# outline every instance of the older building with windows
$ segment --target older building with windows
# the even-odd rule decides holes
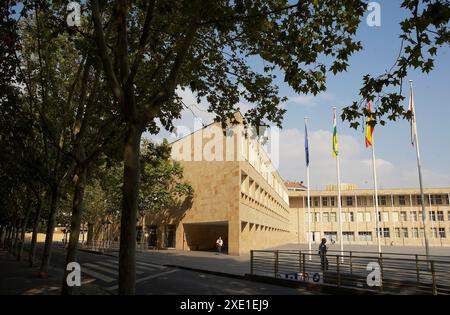
[[[390,189],[386,190],[379,190],[378,196],[379,208],[379,229],[382,245],[414,245],[419,246],[424,244],[424,228],[422,222],[422,210],[420,193],[419,189]],[[341,188],[342,219],[343,225],[342,235],[344,244],[377,244],[376,225],[376,215],[374,203],[374,190],[359,189],[355,186],[343,184]],[[325,191],[310,191],[311,235],[313,242],[318,243],[322,237],[339,242],[339,230],[337,192],[337,186],[329,186]],[[424,189],[425,196],[426,228],[428,241],[431,246],[450,246],[450,207],[449,202],[450,188]],[[290,209],[298,215],[300,242],[308,242],[308,224],[307,195],[306,191],[297,191],[289,190]]]
[[[242,114],[237,113],[236,118],[239,123],[231,126],[224,133],[220,123],[214,123],[183,137],[172,143],[172,158],[180,162],[183,167],[184,178],[193,186],[194,195],[191,201],[176,209],[168,209],[157,215],[149,215],[145,217],[146,233],[149,245],[161,248],[175,248],[181,250],[209,250],[214,249],[217,238],[222,237],[225,249],[232,255],[248,253],[250,249],[270,247],[293,242],[296,238],[296,226],[292,220],[290,213],[288,191],[283,181],[259,140],[252,131],[244,127]]]

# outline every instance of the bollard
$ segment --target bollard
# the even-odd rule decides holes
[[[437,286],[435,273],[434,266],[434,261],[431,261],[430,264],[431,268],[432,280],[432,293],[433,295],[437,295]]]

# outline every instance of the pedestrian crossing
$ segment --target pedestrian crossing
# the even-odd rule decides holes
[[[117,281],[118,277],[118,260],[110,259],[86,263],[81,263],[81,272],[89,276],[107,283]],[[145,278],[154,276],[152,275],[155,271],[159,271],[167,269],[167,267],[159,265],[149,263],[136,261],[136,275],[141,275]]]

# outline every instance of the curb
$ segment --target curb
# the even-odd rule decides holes
[[[191,271],[204,273],[219,276],[225,277],[242,280],[249,280],[249,279],[245,273],[245,275],[241,275],[228,273],[216,271],[202,269],[189,267],[177,265],[165,264],[160,264],[163,266],[167,267],[174,268]]]

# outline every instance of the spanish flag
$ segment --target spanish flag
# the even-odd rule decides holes
[[[368,110],[369,114],[366,121],[366,134],[365,138],[366,148],[370,146],[372,146],[373,140],[373,136],[374,126],[373,126],[369,123],[374,120],[371,114],[371,104],[369,100],[368,105]]]

